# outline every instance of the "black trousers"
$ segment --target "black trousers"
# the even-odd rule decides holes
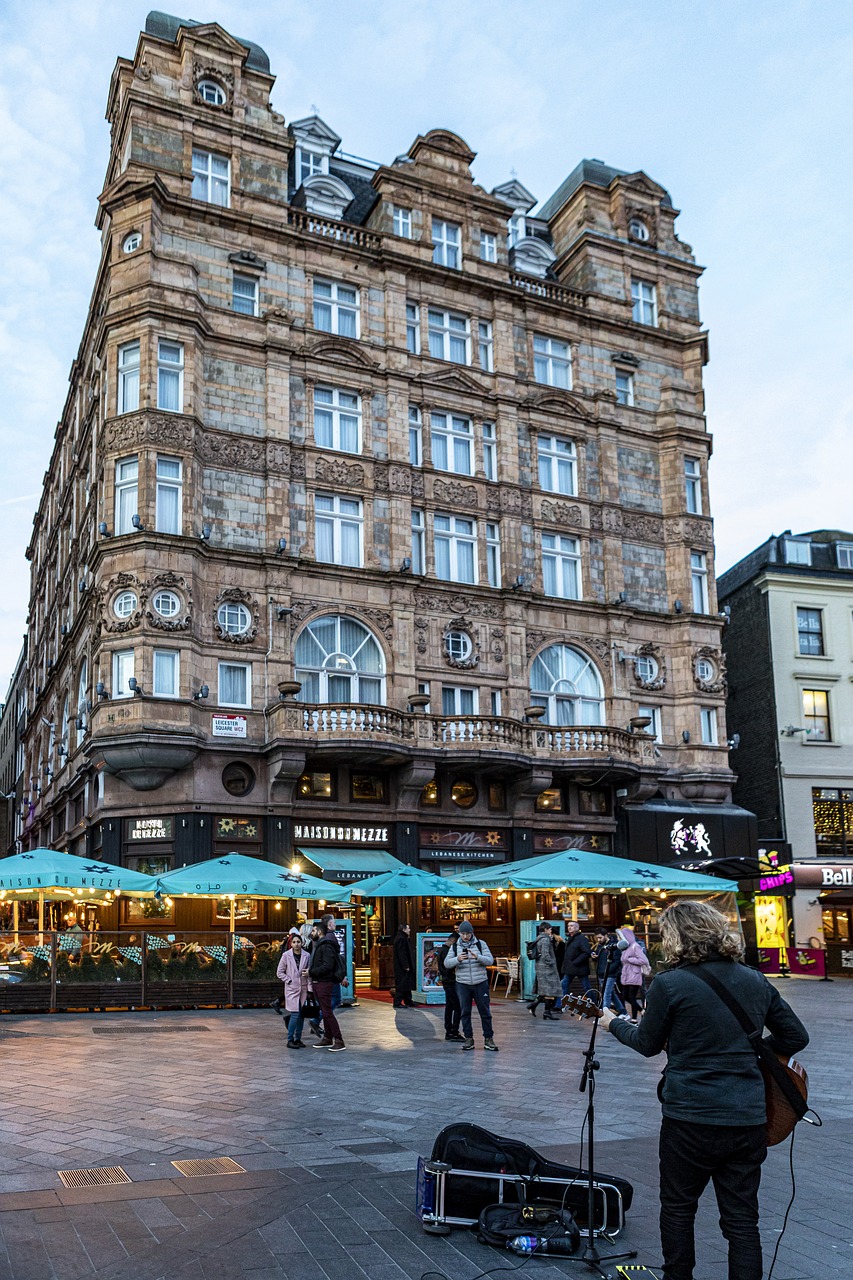
[[[459,1034],[461,1010],[455,981],[445,981],[444,985],[445,999],[445,1005],[444,1022],[446,1034]]]
[[[694,1222],[699,1200],[709,1181],[713,1182],[720,1218],[721,1230],[729,1245],[728,1280],[762,1280],[763,1269],[759,1228],[758,1195],[762,1164],[766,1156],[765,1126],[761,1125],[732,1127],[690,1123],[663,1117],[660,1137],[660,1226],[665,1280],[693,1280],[695,1261]]]

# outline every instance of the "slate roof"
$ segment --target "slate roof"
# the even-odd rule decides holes
[[[607,188],[616,176],[627,176],[628,171],[620,170],[595,159],[583,159],[545,203],[537,213],[536,217],[548,220],[553,217],[584,182]],[[672,208],[672,199],[666,192],[661,201],[662,205]]]
[[[209,24],[198,21],[180,18],[160,11],[150,11],[146,17],[145,32],[159,38],[174,42],[181,27],[191,28]],[[235,35],[235,38],[250,51],[245,65],[251,68],[269,75],[270,69],[269,59],[264,49],[254,42]]]
[[[369,181],[356,176],[349,170],[338,170],[332,162],[330,168],[330,173],[346,183],[355,196],[344,212],[343,219],[348,222],[358,225],[363,225],[379,197],[376,190]]]

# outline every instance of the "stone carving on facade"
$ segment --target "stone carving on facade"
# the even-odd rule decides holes
[[[489,513],[511,515],[529,518],[532,516],[532,499],[529,492],[505,487],[499,489],[490,487],[486,495],[486,505]]]
[[[640,687],[648,691],[658,691],[665,688],[667,682],[665,662],[661,648],[650,641],[638,647],[637,652],[638,656],[652,659],[657,669],[656,675],[651,678],[643,678],[637,663],[632,663],[634,681]]]
[[[569,644],[576,644],[583,648],[590,649],[601,659],[606,661],[609,657],[610,649],[609,641],[602,637],[573,634],[561,636],[561,642]],[[608,675],[605,670],[602,675]]]
[[[711,694],[725,694],[727,690],[726,663],[725,657],[720,649],[709,646],[698,646],[693,653],[692,665],[694,684],[701,692]],[[714,672],[710,678],[703,678],[700,673],[699,668],[702,663],[710,664]]]
[[[606,507],[591,507],[589,515],[590,529],[594,531],[621,533],[623,526],[622,512],[618,508]]]
[[[264,472],[267,462],[267,451],[263,442],[257,439],[207,431],[199,432],[198,451],[201,460],[206,464],[228,470]]]
[[[193,437],[193,419],[176,414],[146,411],[124,415],[108,423],[105,432],[105,445],[108,450],[126,449],[151,444],[175,450],[187,450],[191,448]]]
[[[579,527],[583,526],[582,510],[579,506],[561,502],[543,501],[541,508],[541,518],[549,523]]]
[[[134,68],[134,76],[142,82],[149,82],[153,74],[150,65],[143,60],[139,65]]]
[[[214,628],[218,638],[228,643],[239,645],[252,642],[256,638],[259,624],[259,607],[256,599],[249,591],[236,587],[228,587],[219,592],[214,603]],[[245,631],[238,634],[225,631],[220,623],[218,615],[220,606],[225,603],[236,603],[244,605],[249,612],[251,619],[250,625]]]
[[[292,460],[290,445],[286,442],[268,441],[266,445],[266,464],[268,471],[287,475],[291,472]]]
[[[499,665],[503,663],[504,659],[504,652],[505,632],[503,628],[497,627],[492,627],[490,632],[491,648],[491,655],[494,662]]]
[[[355,612],[355,616],[367,618],[373,625],[376,630],[380,631],[386,640],[390,642],[393,636],[393,618],[390,612],[378,609],[359,609]]]
[[[362,487],[364,483],[364,468],[357,464],[348,464],[340,460],[321,457],[316,461],[315,477],[318,482],[329,484],[336,487]]]
[[[152,608],[145,609],[145,617],[152,627],[167,632],[176,632],[189,629],[191,623],[192,601],[192,591],[185,578],[170,571],[154,576],[145,586],[147,595],[152,599],[161,591],[171,591],[181,598],[184,608],[174,617],[164,617]]]
[[[472,624],[465,616],[458,616],[451,619],[444,628],[442,639],[442,655],[447,665],[454,669],[469,670],[476,668],[479,664],[480,656],[480,646],[476,638]],[[466,636],[471,646],[470,654],[464,658],[453,657],[448,651],[447,644],[448,635],[454,632],[461,633]]]
[[[577,645],[583,649],[592,650],[601,660],[606,660],[609,655],[609,643],[606,638],[573,634],[537,631],[527,631],[526,642],[526,648],[528,660],[532,658],[537,651],[546,646],[558,644]]]
[[[389,468],[385,465],[378,464],[374,466],[373,479],[374,494],[381,496],[388,495],[390,491]]]
[[[205,100],[199,91],[199,84],[205,80],[212,80],[219,84],[225,93],[226,101],[214,109],[223,110],[230,110],[233,104],[234,92],[234,78],[233,73],[212,65],[206,65],[199,62],[194,62],[192,71],[193,85],[193,98],[195,102],[209,107],[213,105]]]
[[[414,619],[414,623],[416,635],[416,650],[418,654],[423,655],[427,654],[428,650],[428,642],[429,618],[417,614]]]
[[[528,630],[526,636],[526,651],[528,660],[532,659],[536,652],[547,644],[559,642],[560,636],[554,633],[532,630]]]
[[[636,538],[644,542],[653,541],[657,542],[662,541],[664,536],[663,523],[660,518],[650,515],[628,512],[622,512],[622,531],[624,535]]]
[[[709,547],[713,547],[713,525],[711,521],[695,517],[669,518],[665,523],[665,533],[667,541],[682,541]]]
[[[474,485],[464,485],[457,482],[447,482],[440,480],[435,480],[433,490],[433,496],[436,501],[450,504],[455,507],[468,507],[477,508],[477,492]]]
[[[309,614],[316,613],[320,615],[337,613],[360,620],[365,619],[390,642],[393,635],[393,618],[390,612],[384,610],[365,608],[350,608],[342,609],[333,602],[326,603],[313,599],[299,599],[292,601],[290,618],[292,635]]]
[[[112,577],[103,585],[98,588],[97,595],[101,615],[97,627],[98,632],[103,631],[112,634],[126,633],[138,627],[142,619],[146,595],[146,584],[138,579],[136,575],[126,572],[120,572]],[[112,605],[115,597],[123,591],[133,591],[137,601],[136,607],[127,618],[119,618],[113,611]]]
[[[417,597],[418,606],[433,614],[442,614],[450,612],[451,614],[499,619],[503,616],[500,606],[479,600],[473,600],[460,595],[446,596],[439,594],[419,593]]]
[[[408,468],[401,466],[391,466],[388,472],[388,484],[391,493],[405,495],[412,493],[412,473]]]
[[[425,490],[424,475],[420,470],[412,472],[411,478],[411,492],[413,497],[422,498],[425,496]]]

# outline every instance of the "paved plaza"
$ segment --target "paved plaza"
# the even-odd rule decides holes
[[[414,1215],[414,1164],[446,1122],[468,1120],[529,1142],[553,1157],[575,1164],[584,1100],[577,1087],[589,1023],[533,1021],[523,1004],[495,999],[497,1054],[463,1052],[444,1041],[441,1010],[401,1010],[369,999],[341,1015],[348,1052],[285,1052],[283,1022],[270,1010],[3,1016],[0,1020],[3,1090],[0,1106],[0,1280],[238,1280],[405,1280],[472,1280],[489,1268],[518,1265],[518,1276],[590,1275],[583,1265],[544,1259],[522,1260],[482,1246],[464,1229],[444,1238],[424,1235]],[[853,1038],[853,984],[789,981],[778,984],[813,1034],[804,1058],[824,1128],[798,1130],[796,1148],[797,1197],[773,1280],[853,1277],[850,1219],[850,1147],[853,1131],[849,1060]],[[654,1090],[663,1060],[647,1061],[603,1036],[597,1098],[600,1169],[629,1177],[636,1195],[620,1244],[639,1250],[639,1262],[658,1264],[656,1146],[659,1112]],[[770,1152],[762,1189],[763,1234],[768,1267],[790,1191],[787,1145]],[[697,1280],[724,1280],[724,1252],[710,1201],[699,1216]],[[65,1190],[56,1171],[121,1165],[133,1182],[113,1187]],[[246,1173],[186,1178],[177,1172],[172,1160],[231,1156]]]

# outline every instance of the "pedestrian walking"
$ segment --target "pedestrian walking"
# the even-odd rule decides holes
[[[728,1280],[760,1280],[763,1274],[758,1203],[761,1167],[766,1155],[766,1089],[750,1040],[715,987],[723,987],[757,1029],[769,1029],[768,1045],[786,1059],[808,1045],[809,1036],[799,1019],[763,975],[743,965],[744,944],[740,934],[731,930],[725,917],[709,904],[687,901],[667,906],[658,920],[664,956],[671,969],[658,975],[649,990],[646,1015],[638,1027],[604,1009],[600,1023],[619,1040],[647,1058],[666,1050],[667,1065],[659,1091],[663,1110],[660,1138],[660,1230],[666,1280],[693,1280],[695,1261],[694,1222],[700,1196],[713,1180],[723,1236],[728,1240]]]
[[[493,1038],[493,1027],[490,1010],[488,966],[495,962],[487,944],[475,936],[473,927],[468,920],[463,920],[458,927],[458,939],[450,947],[444,962],[446,969],[455,970],[460,1007],[463,1038],[462,1050],[473,1050],[475,1046],[472,1022],[472,1007],[475,1003],[481,1020],[484,1039],[484,1049],[492,1051],[499,1050]]]
[[[337,1052],[346,1048],[332,1005],[333,990],[336,983],[346,983],[346,966],[334,927],[334,917],[324,917],[321,927],[321,933],[312,950],[309,968],[310,979],[322,1012],[323,1035],[312,1047],[325,1048]]]
[[[438,968],[445,996],[445,1012],[444,1016],[445,1036],[446,1041],[461,1042],[465,1039],[460,1033],[461,1009],[457,988],[456,973],[455,969],[447,969],[444,962],[450,949],[458,940],[458,935],[454,930],[448,937],[437,953]]]
[[[546,921],[540,924],[533,952],[533,958],[535,963],[536,993],[533,1002],[527,1006],[535,1018],[538,1005],[544,1001],[543,1020],[556,1020],[555,1007],[561,996],[561,980],[557,965],[552,926]]]
[[[309,972],[310,956],[304,949],[301,936],[297,930],[292,937],[290,948],[283,951],[276,972],[284,985],[284,1006],[286,1011],[287,1039],[287,1049],[296,1049],[305,1047],[301,1038],[304,1022],[304,1018],[301,1009],[308,993],[312,989]]]
[[[621,976],[621,954],[618,948],[616,934],[604,930],[595,933],[595,947],[592,954],[600,997],[601,1008],[615,1007],[618,1013],[624,1014],[626,1010],[617,990],[617,984]]]
[[[633,1018],[639,1020],[644,1007],[644,979],[651,975],[652,970],[647,958],[645,951],[636,939],[633,930],[628,926],[622,926],[617,932],[617,946],[621,954],[621,974],[620,983],[625,1003],[630,1007]]]
[[[584,993],[588,993],[591,989],[589,974],[589,964],[591,952],[590,942],[580,930],[580,926],[577,921],[568,921],[567,926],[567,937],[562,967],[562,993],[564,997],[568,995],[573,980],[580,979]]]
[[[394,990],[393,1003],[395,1008],[414,1007],[412,995],[415,982],[415,961],[410,938],[411,932],[411,924],[403,923],[399,927],[393,941]]]

